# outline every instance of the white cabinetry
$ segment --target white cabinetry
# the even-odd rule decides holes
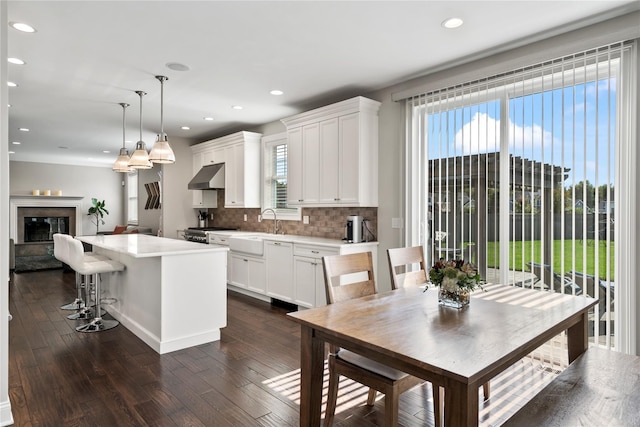
[[[261,134],[243,131],[192,146],[192,151],[194,158],[194,169],[197,162],[201,162],[198,169],[194,170],[194,174],[204,165],[225,162],[225,208],[260,208],[261,170],[260,166]]]
[[[267,295],[274,298],[287,302],[293,302],[294,295],[293,286],[293,244],[289,242],[272,241],[264,240],[264,248],[266,264],[266,275]]]
[[[296,115],[282,120],[287,127],[289,150],[288,177],[289,204],[300,206],[378,206],[378,110],[381,103],[362,97],[357,97],[352,99]]]
[[[265,266],[264,258],[242,254],[230,253],[230,265],[229,284],[261,294],[266,294]]]
[[[332,248],[314,246],[303,244],[294,244],[294,301],[297,305],[311,308],[326,305],[326,297],[323,268],[322,263],[322,257],[326,256],[339,254],[339,250]]]

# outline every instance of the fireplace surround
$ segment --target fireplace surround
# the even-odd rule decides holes
[[[63,196],[10,196],[10,238],[14,239],[16,245],[25,243],[25,218],[37,218],[34,222],[43,222],[37,219],[49,218],[68,218],[68,220],[62,220],[50,221],[49,225],[51,229],[47,234],[60,231],[66,234],[77,235],[82,235],[82,201],[83,197]],[[41,239],[40,243],[45,242],[52,243],[52,239]],[[43,232],[44,226],[42,224],[40,232]],[[49,236],[44,236],[40,235],[40,238]]]

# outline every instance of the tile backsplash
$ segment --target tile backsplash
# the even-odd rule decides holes
[[[345,229],[347,216],[358,215],[369,221],[369,228],[376,241],[377,233],[377,207],[323,207],[321,208],[302,208],[302,216],[309,216],[309,224],[305,224],[301,221],[292,221],[282,220],[281,224],[285,234],[341,239],[345,237]],[[265,220],[260,223],[257,219],[261,212],[261,209],[231,208],[224,208],[224,191],[218,190],[218,208],[208,209],[208,213],[214,215],[214,219],[207,224],[213,226],[235,228],[244,231],[271,232],[273,228],[273,220]],[[248,221],[243,221],[246,213]]]

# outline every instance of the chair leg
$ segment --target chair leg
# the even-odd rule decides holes
[[[100,273],[94,274],[95,292],[96,297],[95,310],[95,315],[92,321],[82,326],[75,327],[78,332],[97,332],[111,329],[119,325],[118,320],[107,320],[102,318],[102,313],[100,305],[100,296],[101,292],[100,285]],[[90,300],[88,296],[86,300]]]
[[[443,423],[442,417],[444,413],[444,387],[440,387],[432,383],[433,404],[435,425],[437,427],[442,427]]]
[[[84,286],[82,282],[82,279],[80,274],[76,272],[75,274],[76,284],[77,296],[73,303],[69,303],[60,307],[63,310],[80,310],[84,308],[85,304],[82,298],[82,290]]]
[[[399,395],[399,394],[396,388],[393,392],[389,392],[385,394],[385,426],[390,427],[396,427],[398,424]]]
[[[488,380],[487,382],[483,384],[483,391],[484,399],[485,401],[489,399],[490,397],[490,384]]]
[[[376,398],[377,394],[377,390],[370,388],[368,394],[367,405],[369,406],[373,406],[375,403]]]
[[[339,375],[335,374],[335,370],[333,366],[333,356],[330,354],[328,367],[329,371],[329,380],[327,398],[326,408],[325,413],[324,426],[327,427],[331,426],[333,422],[336,407],[339,381]]]

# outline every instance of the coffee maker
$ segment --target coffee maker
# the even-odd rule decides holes
[[[359,243],[363,241],[363,216],[347,216],[346,233],[346,238],[347,242],[352,243]]]

